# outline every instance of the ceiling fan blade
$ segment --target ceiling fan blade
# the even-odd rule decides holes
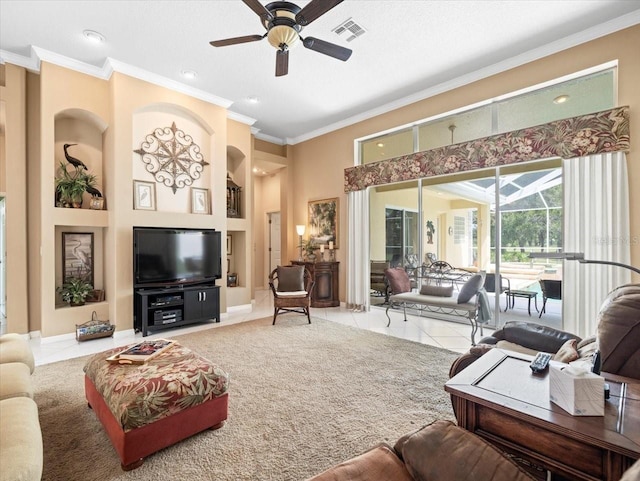
[[[303,41],[303,45],[307,48],[343,61],[345,61],[349,59],[352,53],[350,49],[328,42],[312,37],[306,37]]]
[[[263,35],[259,35],[252,35],[230,38],[221,40],[211,41],[210,44],[215,47],[219,47],[233,45],[261,40],[265,37]]]
[[[288,73],[288,69],[289,49],[279,50],[278,49],[276,57],[276,77],[287,75]]]
[[[273,18],[272,14],[257,0],[241,0],[250,8],[265,22]]]
[[[302,26],[306,26],[337,5],[344,0],[313,0],[303,8],[296,16],[296,22]]]

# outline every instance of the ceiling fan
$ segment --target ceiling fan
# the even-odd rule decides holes
[[[209,42],[212,46],[219,47],[261,40],[266,37],[271,45],[278,49],[276,57],[276,76],[283,76],[288,74],[288,67],[289,49],[301,40],[304,47],[340,60],[345,61],[351,56],[352,50],[312,37],[301,38],[300,33],[303,27],[309,24],[344,0],[312,0],[302,9],[296,5],[286,1],[275,1],[264,6],[257,0],[241,0],[258,15],[267,31],[264,35],[251,35],[218,40]]]

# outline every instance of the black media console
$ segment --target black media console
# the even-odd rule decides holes
[[[214,320],[220,323],[220,287],[212,284],[205,285],[172,287],[168,288],[139,288],[134,290],[134,328],[136,332],[142,332],[143,337],[147,336],[149,332],[191,324],[204,321]]]

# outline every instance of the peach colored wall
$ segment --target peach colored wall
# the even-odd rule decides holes
[[[27,189],[26,114],[25,108],[27,91],[26,70],[7,63],[4,67],[4,85],[0,87],[0,99],[2,114],[3,145],[2,162],[0,172],[3,195],[6,197],[6,259],[7,331],[24,334],[30,331],[28,297],[28,259],[27,214],[28,208]]]
[[[640,64],[636,47],[640,44],[640,25],[629,28],[473,83],[432,97],[298,144],[292,146],[294,171],[293,182],[291,186],[294,219],[304,218],[308,200],[319,198],[340,197],[340,247],[337,260],[346,261],[347,229],[347,203],[343,188],[345,168],[354,165],[354,140],[381,131],[422,119],[577,72],[612,61],[618,60],[618,104],[631,106],[632,118],[640,109]],[[633,265],[640,265],[640,190],[633,187],[640,185],[640,157],[638,145],[640,141],[640,122],[631,121],[631,150],[628,157],[631,215],[631,260]],[[345,301],[345,272],[341,269],[340,299]],[[295,221],[289,223],[287,229],[293,229]]]

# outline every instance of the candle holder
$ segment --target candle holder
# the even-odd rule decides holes
[[[336,261],[335,260],[335,249],[330,249],[329,252],[329,260],[332,262]]]

